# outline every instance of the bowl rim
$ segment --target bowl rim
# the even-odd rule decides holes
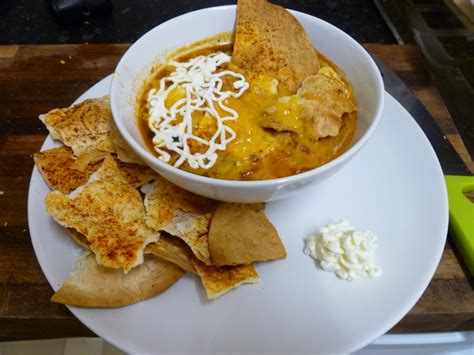
[[[119,117],[119,110],[115,102],[115,93],[120,88],[116,79],[118,71],[125,67],[125,62],[131,54],[134,47],[139,43],[149,37],[171,22],[179,20],[185,17],[199,16],[203,14],[218,11],[236,10],[237,5],[224,5],[205,8],[189,12],[172,18],[156,26],[137,39],[127,50],[121,58],[114,71],[110,88],[110,103],[113,119],[119,131],[134,151],[157,164],[159,169],[196,183],[211,185],[218,187],[225,187],[246,189],[263,188],[272,188],[285,186],[291,183],[298,183],[325,172],[339,165],[353,156],[356,152],[362,148],[372,135],[380,121],[384,106],[384,84],[379,69],[370,55],[365,48],[349,35],[337,27],[317,17],[295,10],[287,9],[295,17],[318,22],[343,36],[347,40],[359,48],[361,54],[375,74],[375,79],[378,90],[379,98],[374,118],[364,134],[351,147],[336,158],[320,166],[302,173],[280,178],[261,180],[227,180],[203,176],[179,169],[162,161],[137,142],[127,130]]]

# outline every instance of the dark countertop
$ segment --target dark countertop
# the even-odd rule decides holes
[[[82,325],[63,305],[49,301],[53,292],[38,263],[30,240],[27,213],[28,188],[33,164],[32,154],[39,150],[48,132],[38,119],[38,114],[54,107],[64,107],[99,80],[112,72],[128,46],[123,44],[91,44],[87,45],[20,46],[0,47],[0,189],[3,193],[0,199],[0,341],[79,336],[93,336],[92,332]],[[430,285],[416,305],[390,332],[397,333],[474,330],[474,290],[457,252],[449,241],[444,251],[441,261]],[[423,103],[454,146],[459,147],[460,138],[425,68],[421,54],[416,47],[410,46],[371,44],[364,47],[378,57],[400,77]],[[388,186],[385,198],[393,199]]]
[[[55,44],[78,43],[128,43],[133,42],[150,29],[163,22],[184,13],[202,8],[228,4],[235,4],[236,0],[141,0],[137,1],[127,0],[113,0],[113,10],[111,14],[100,18],[93,18],[73,24],[60,25],[51,9],[49,0],[0,0],[0,44]],[[360,42],[392,44],[397,42],[372,0],[272,0],[272,2],[319,17],[342,29]]]

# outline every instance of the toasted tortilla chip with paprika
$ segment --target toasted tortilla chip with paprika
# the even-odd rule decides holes
[[[254,266],[250,264],[248,265],[226,266],[221,267],[213,266],[208,266],[196,259],[192,259],[192,263],[197,271],[206,290],[208,298],[214,299],[227,292],[245,283],[258,283],[260,280],[259,276]]]
[[[286,251],[279,236],[277,231],[267,218],[261,204],[257,205],[247,204],[237,204],[221,202],[217,208],[212,218],[208,238],[209,249],[213,263],[218,266],[229,265],[249,264],[256,261],[263,261],[286,258]]]
[[[46,126],[54,139],[60,140],[67,146],[71,147],[75,156],[79,157],[83,154],[95,149],[110,152],[115,152],[115,150],[111,135],[114,125],[113,119],[111,114],[108,95],[98,99],[89,99],[67,108],[57,109],[52,110],[45,114],[40,116],[40,118]]]
[[[40,172],[49,186],[54,190],[57,190],[65,194],[68,194],[80,186],[86,183],[90,177],[100,166],[100,162],[89,162],[87,166],[82,166],[78,170],[76,164],[78,160],[75,160],[73,153],[70,148],[64,146],[52,149],[34,154],[34,160]],[[157,175],[154,171],[145,166],[117,161],[118,166],[120,173],[132,187],[137,188],[154,179]],[[87,156],[86,153],[83,157]]]
[[[127,306],[158,295],[174,284],[184,273],[178,266],[148,254],[143,263],[126,274],[121,270],[106,267],[98,265],[93,254],[87,251],[80,259],[76,269],[52,297],[52,301],[59,303],[82,307],[98,307],[107,308]]]
[[[265,0],[239,0],[237,10],[237,21],[232,63],[244,70],[252,73],[269,75],[277,79],[290,91],[296,92],[305,78],[316,73],[320,67],[317,53],[302,26],[295,17],[282,7],[269,3]]]
[[[144,254],[152,254],[162,259],[172,263],[180,267],[185,271],[196,273],[195,269],[191,262],[193,255],[191,250],[184,241],[176,237],[162,233],[159,240],[156,242],[148,244],[144,251]],[[68,233],[75,242],[82,247],[90,251],[90,243],[84,235],[72,228],[67,228]]]
[[[34,154],[34,160],[37,167],[47,183],[53,190],[57,190],[64,194],[68,194],[80,186],[86,183],[92,174],[97,170],[100,165],[99,163],[91,164],[89,165],[82,171],[71,168],[75,161],[72,150],[67,147],[63,146]]]
[[[145,222],[145,210],[142,198],[138,191],[129,185],[121,173],[112,157],[107,157],[100,168],[94,173],[86,184],[73,191],[69,196],[56,191],[49,193],[46,198],[46,208],[56,221],[66,227],[73,228],[85,236],[90,243],[90,249],[96,254],[97,262],[102,265],[113,268],[122,268],[127,272],[143,262],[143,251],[147,244],[158,241],[159,233],[147,226]]]

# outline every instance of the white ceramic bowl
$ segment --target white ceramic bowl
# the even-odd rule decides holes
[[[131,46],[120,61],[114,73],[110,93],[111,107],[115,122],[125,139],[139,156],[152,168],[165,178],[187,190],[213,199],[234,202],[261,202],[282,199],[303,191],[308,184],[326,179],[336,172],[358,152],[372,135],[380,119],[384,103],[384,86],[379,70],[369,54],[353,39],[341,30],[322,20],[300,12],[291,11],[305,29],[315,48],[334,62],[343,70],[354,88],[359,111],[356,131],[350,148],[343,154],[334,160],[320,167],[301,174],[283,178],[259,181],[232,181],[209,178],[190,173],[173,167],[161,161],[147,150],[135,122],[135,103],[140,87],[140,82],[153,63],[163,52],[172,48],[178,48],[213,35],[234,30],[236,16],[236,5],[209,8],[185,14],[170,20],[152,29]]]

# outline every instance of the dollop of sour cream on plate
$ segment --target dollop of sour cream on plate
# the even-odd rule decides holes
[[[159,89],[150,90],[147,100],[150,108],[149,127],[154,134],[153,141],[154,146],[163,161],[169,162],[171,157],[170,152],[175,152],[179,158],[174,162],[174,166],[179,167],[186,161],[192,168],[201,168],[208,169],[214,165],[218,156],[217,151],[226,149],[227,144],[235,138],[236,134],[225,122],[238,119],[238,113],[226,105],[225,100],[231,97],[238,98],[250,87],[242,74],[229,70],[217,70],[222,64],[230,62],[230,56],[221,52],[193,58],[186,62],[169,62],[177,69],[166,77],[161,78]],[[209,114],[215,121],[216,130],[209,140],[194,134],[192,117],[193,113],[198,111]],[[176,101],[169,109],[165,103],[168,95],[179,86],[185,91],[185,97]],[[189,141],[195,140],[206,148],[205,152],[191,152]],[[231,75],[232,87],[229,91],[223,89],[223,78]]]
[[[324,270],[333,272],[341,279],[350,281],[363,277],[374,278],[382,275],[382,270],[378,265],[374,264],[373,259],[377,246],[377,238],[375,234],[370,231],[358,231],[345,220],[338,223],[333,223],[321,228],[316,236],[307,238],[304,253],[314,258]]]

